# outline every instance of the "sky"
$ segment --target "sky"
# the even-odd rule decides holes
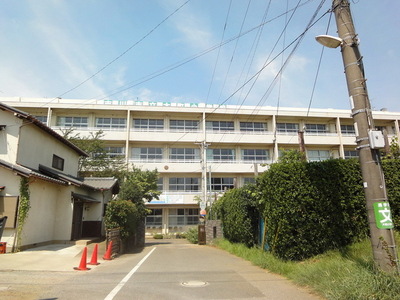
[[[56,98],[93,100],[98,99],[153,101],[164,102],[275,106],[285,107],[350,109],[340,49],[324,48],[315,41],[315,36],[323,34],[337,35],[334,16],[328,12],[332,4],[330,0],[94,0],[1,0],[0,5],[0,97],[46,97],[51,101]],[[400,80],[400,19],[398,15],[400,0],[350,0],[352,13],[363,59],[370,101],[373,109],[386,108],[390,111],[400,112],[400,100],[397,92]],[[317,22],[303,34],[315,13]],[[316,10],[322,2],[321,10]]]

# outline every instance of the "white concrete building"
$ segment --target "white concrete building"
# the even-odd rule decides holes
[[[217,105],[208,105],[200,103],[183,103],[100,100],[5,98],[0,98],[2,102],[30,113],[56,131],[72,127],[79,133],[83,135],[100,130],[104,131],[106,144],[110,157],[123,156],[127,163],[145,169],[156,169],[160,172],[159,188],[163,192],[159,201],[153,201],[147,205],[152,209],[152,214],[147,217],[147,231],[165,232],[183,231],[187,225],[197,224],[199,212],[198,200],[205,196],[208,202],[214,200],[217,193],[253,181],[256,174],[265,171],[268,165],[278,159],[279,151],[283,149],[299,149],[298,131],[303,129],[307,158],[311,161],[333,158],[344,158],[357,157],[355,138],[356,134],[350,110],[288,108]],[[385,129],[389,137],[399,137],[399,124],[400,114],[386,111],[374,111],[374,115],[376,129]],[[207,190],[202,186],[206,181]]]
[[[77,178],[79,157],[88,155],[72,144],[46,125],[21,110],[4,104],[0,102],[0,217],[8,217],[0,242],[7,243],[7,252],[15,250],[18,224],[17,214],[20,208],[21,194],[20,190],[22,177],[27,180],[29,193],[29,212],[20,239],[21,249],[57,242],[66,242],[84,237],[99,237],[104,234],[103,221],[104,206],[116,191],[117,181],[113,178],[81,180]]]

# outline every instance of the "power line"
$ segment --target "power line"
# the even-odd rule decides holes
[[[118,60],[126,54],[144,40],[149,36],[164,23],[181,9],[188,3],[192,0],[188,0],[185,2],[171,13],[154,27],[146,34],[115,58],[109,62],[101,68],[99,70],[77,85],[64,92],[57,97],[52,99],[49,103],[53,101],[58,98],[60,98],[65,95],[78,88],[96,76],[112,64]]]

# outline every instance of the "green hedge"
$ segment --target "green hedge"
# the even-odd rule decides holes
[[[258,233],[258,223],[260,214],[259,212],[256,194],[254,185],[248,185],[244,187],[227,191],[213,206],[213,214],[222,221],[224,237],[230,241],[236,243],[243,243],[249,246],[257,245]]]
[[[365,236],[368,230],[364,196],[359,165],[356,160],[328,160],[328,161],[308,163],[304,161],[296,161],[272,164],[269,170],[261,175],[258,180],[258,188],[261,193],[262,212],[267,221],[267,227],[266,242],[273,253],[282,259],[295,260],[301,260],[324,252],[328,250],[344,246]]]
[[[384,172],[387,191],[388,201],[389,199],[393,219],[396,231],[400,231],[400,159],[390,159],[382,161],[382,164]]]

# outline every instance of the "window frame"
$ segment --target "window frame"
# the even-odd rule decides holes
[[[133,161],[148,162],[162,162],[163,160],[163,151],[164,149],[160,147],[133,147],[132,149],[131,158]]]
[[[268,128],[268,127],[266,122],[240,122],[240,131],[243,132],[267,132]]]

